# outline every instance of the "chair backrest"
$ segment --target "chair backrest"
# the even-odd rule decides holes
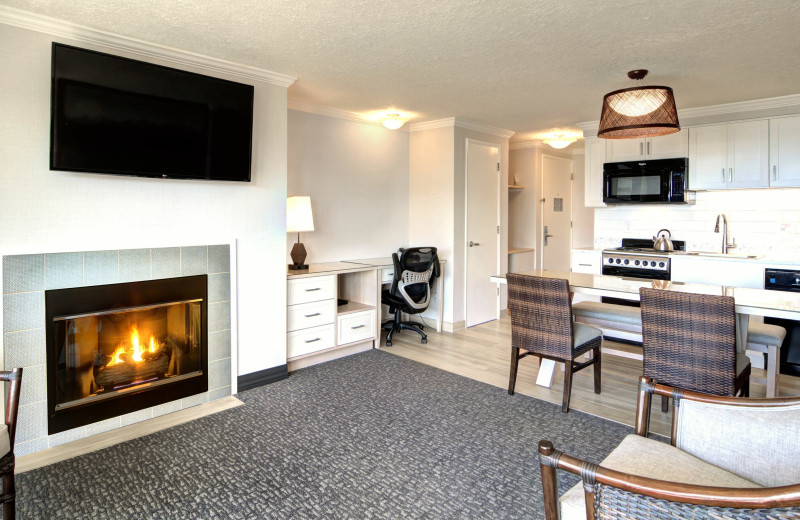
[[[4,381],[9,383],[6,395],[5,410],[5,423],[8,429],[9,438],[11,450],[13,452],[19,402],[22,373],[23,368],[15,368],[10,371],[0,371],[0,381]]]
[[[400,255],[393,253],[394,275],[391,287],[391,293],[402,298],[410,308],[417,312],[427,309],[431,296],[431,285],[434,279],[440,275],[437,248],[433,247],[414,247],[401,250]]]
[[[508,292],[508,307],[512,328],[512,346],[561,359],[572,359],[573,334],[572,311],[568,280],[539,277],[509,272],[507,276]]]
[[[644,376],[654,378],[657,382],[680,388],[719,395],[734,395],[736,370],[736,345],[735,302],[733,297],[679,292],[645,288],[640,288],[642,323]]]

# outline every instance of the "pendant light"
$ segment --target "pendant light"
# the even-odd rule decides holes
[[[613,139],[632,139],[642,137],[653,137],[678,132],[680,127],[672,88],[663,86],[639,86],[618,90],[608,93],[604,97],[598,133],[598,137]],[[648,70],[641,69],[628,72],[628,78],[641,81],[647,75]]]

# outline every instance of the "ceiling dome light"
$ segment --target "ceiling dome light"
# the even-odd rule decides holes
[[[401,118],[400,114],[394,113],[390,113],[383,118],[379,120],[387,129],[394,130],[398,129],[404,125],[405,121]]]
[[[671,88],[662,86],[640,86],[613,91],[604,96],[598,133],[598,138],[625,139],[643,137],[653,137],[678,132],[680,129],[673,91]],[[647,75],[648,71],[643,69],[628,72],[629,79],[641,80]]]
[[[543,143],[548,145],[556,149],[562,149],[566,147],[578,139],[573,137],[568,137],[562,134],[560,134],[550,138],[543,139]]]

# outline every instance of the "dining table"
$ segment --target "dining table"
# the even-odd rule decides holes
[[[774,317],[800,321],[800,293],[728,286],[675,282],[668,280],[656,280],[537,269],[517,273],[548,278],[567,279],[572,294],[600,297],[611,297],[626,300],[639,301],[639,289],[644,287],[672,291],[702,294],[732,296],[735,302],[736,322],[736,339],[737,351],[742,353],[746,351],[748,329],[750,316]],[[543,358],[537,378],[537,384],[547,387],[551,386],[557,362]],[[507,284],[505,275],[495,275],[490,277],[491,281],[500,284]]]

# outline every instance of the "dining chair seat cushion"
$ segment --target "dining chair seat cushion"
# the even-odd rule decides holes
[[[800,483],[800,443],[797,438],[800,427],[800,405],[777,408],[761,407],[740,407],[716,403],[712,404],[686,400],[678,408],[678,422],[676,446],[681,450],[699,457],[708,462],[765,487],[785,486]]]
[[[761,486],[735,474],[715,466],[666,443],[636,435],[630,434],[599,464],[603,467],[630,474],[674,482],[721,487],[742,488],[757,488]],[[559,502],[562,520],[578,519],[585,520],[586,516],[583,485],[580,481],[560,497]]]
[[[751,322],[748,327],[747,340],[748,344],[751,343],[766,345],[776,346],[780,347],[786,335],[786,329],[781,326],[761,323],[755,323]]]
[[[623,323],[636,326],[641,326],[642,322],[640,308],[608,303],[586,301],[573,304],[573,314],[577,317],[581,317]]]
[[[3,425],[0,431],[0,457],[4,456],[11,451],[10,442],[7,425]]]
[[[573,349],[577,350],[583,345],[595,339],[602,337],[602,331],[596,328],[580,323],[573,323]]]

